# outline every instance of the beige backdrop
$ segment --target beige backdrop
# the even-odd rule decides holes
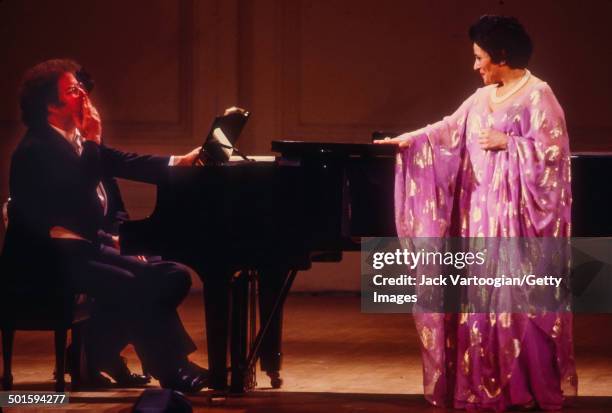
[[[106,142],[121,149],[160,153],[182,153],[199,144],[213,117],[231,104],[246,107],[254,114],[238,146],[249,154],[268,154],[271,139],[292,139],[367,142],[373,129],[404,131],[435,121],[458,106],[480,83],[472,70],[471,46],[466,34],[469,24],[484,13],[515,15],[526,25],[536,44],[531,71],[551,84],[566,112],[573,150],[612,150],[612,102],[608,97],[612,84],[612,56],[610,52],[612,3],[606,0],[582,2],[567,0],[438,1],[348,0],[137,0],[58,0],[52,1],[0,0],[0,89],[5,97],[0,100],[0,200],[8,196],[8,168],[10,155],[23,131],[18,121],[17,90],[20,76],[27,67],[50,57],[70,57],[80,61],[96,78],[94,98],[103,116]],[[319,265],[298,279],[296,289],[321,290],[356,290],[359,285],[359,264],[356,255],[348,255],[342,264]],[[122,182],[124,196],[133,218],[144,218],[154,207],[155,187]]]

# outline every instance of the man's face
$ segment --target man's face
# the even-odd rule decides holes
[[[82,117],[82,106],[85,93],[80,84],[77,80],[73,73],[65,72],[58,80],[58,93],[59,105],[49,105],[48,110],[50,116],[56,117],[64,123],[73,123],[77,127]]]

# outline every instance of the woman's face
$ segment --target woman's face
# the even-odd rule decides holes
[[[492,62],[489,54],[478,46],[475,42],[473,45],[475,59],[473,69],[479,72],[482,78],[485,85],[487,85],[501,82],[500,70],[502,65],[498,64]]]

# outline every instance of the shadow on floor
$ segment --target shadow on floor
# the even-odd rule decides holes
[[[188,397],[192,403],[195,412],[228,412],[269,413],[336,412],[340,413],[369,412],[385,413],[426,412],[437,413],[457,411],[453,409],[436,408],[427,403],[421,394],[375,394],[353,393],[318,393],[310,392],[256,391],[245,395],[228,397],[210,392],[202,392]],[[127,411],[135,403],[140,391],[134,390],[121,392],[112,390],[105,394],[86,395],[85,393],[77,393],[71,395],[70,402],[94,410],[104,404],[113,404],[115,408],[103,410],[120,412]],[[612,411],[612,397],[585,397],[574,398],[563,411],[568,413],[579,412],[584,413]]]

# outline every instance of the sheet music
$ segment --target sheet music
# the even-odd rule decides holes
[[[213,131],[213,136],[214,142],[220,143],[221,145],[220,147],[224,154],[226,158],[230,158],[233,151],[232,144],[225,134],[221,128],[215,128]]]

